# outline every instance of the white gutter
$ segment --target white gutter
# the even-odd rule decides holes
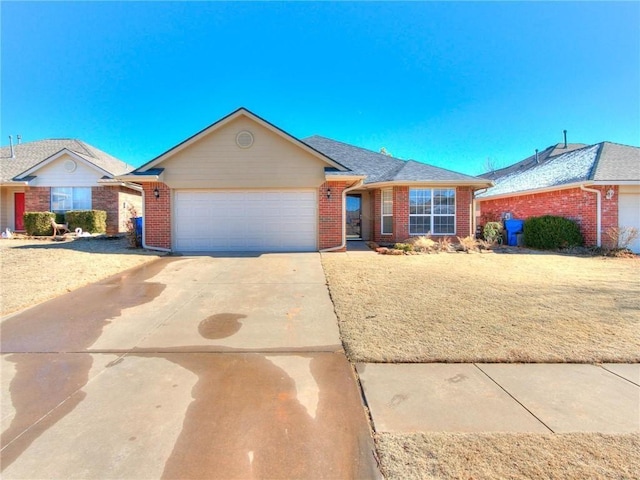
[[[342,241],[341,245],[320,250],[321,253],[330,252],[344,249],[346,246],[346,193],[359,188],[362,187],[364,180],[359,180],[354,184],[350,187],[343,190],[341,198],[342,200]]]
[[[569,189],[581,187],[585,183],[581,182],[574,182],[574,183],[559,185],[548,187],[544,187],[514,192],[491,195],[486,196],[482,197],[478,197],[477,200],[481,202],[483,201],[494,200],[508,197],[519,196],[532,195],[536,194],[549,192],[553,191]],[[611,184],[610,182],[606,184]],[[592,182],[588,182],[591,184]]]
[[[161,247],[148,246],[146,243],[146,234],[145,209],[146,211],[145,204],[145,193],[142,189],[142,220],[143,218],[142,225],[142,247],[145,249],[158,251],[165,252],[170,252],[172,250]]]
[[[113,179],[99,179],[96,183],[107,186],[122,186],[134,190],[141,192],[144,190],[140,185],[129,182],[119,181],[113,181]]]
[[[608,180],[604,181],[593,181],[592,184],[595,185],[640,185],[640,180]]]
[[[144,190],[142,186],[138,184],[127,182],[123,182],[123,186],[124,186],[133,190],[140,191],[138,192],[144,193]]]
[[[597,231],[597,247],[601,247],[601,191],[594,189],[588,188],[583,185],[580,185],[580,189],[587,192],[595,193],[597,201]]]

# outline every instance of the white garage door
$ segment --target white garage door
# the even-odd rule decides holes
[[[621,186],[619,200],[618,204],[619,208],[619,227],[636,227],[640,232],[640,188],[632,186]],[[640,239],[636,239],[634,243],[628,247],[635,253],[640,253]]]
[[[194,251],[317,251],[317,205],[316,192],[312,190],[290,191],[199,191],[176,190],[174,197],[175,250],[185,252]]]

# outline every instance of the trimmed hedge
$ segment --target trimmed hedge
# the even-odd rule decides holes
[[[23,215],[24,227],[27,234],[31,236],[45,236],[54,234],[51,224],[51,219],[56,219],[56,214],[52,212],[25,212]]]
[[[67,211],[65,217],[66,222],[69,224],[69,228],[72,232],[77,228],[81,228],[83,232],[96,233],[106,233],[106,221],[107,215],[106,211],[98,210],[76,210],[74,211]]]
[[[539,217],[532,217],[526,220],[524,224],[524,244],[528,247],[549,250],[554,249],[571,247],[583,245],[583,238],[579,227],[575,221],[565,218],[556,216],[546,215]]]

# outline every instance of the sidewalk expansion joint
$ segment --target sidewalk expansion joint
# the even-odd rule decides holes
[[[555,433],[542,419],[535,414],[507,390],[482,369],[477,363],[472,364],[479,370],[488,378],[494,383],[503,391],[516,402],[531,415],[537,420],[546,428],[552,433]]]
[[[603,365],[597,365],[601,368],[607,372],[612,374],[630,383],[635,386],[640,387],[640,384],[633,381],[628,378],[624,377],[613,371],[608,369]]]

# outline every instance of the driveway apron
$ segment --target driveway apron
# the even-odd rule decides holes
[[[167,257],[75,291],[3,319],[1,326],[2,447],[1,460],[2,478],[12,478],[311,478],[318,479],[379,478],[369,427],[354,375],[341,347],[336,319],[317,253]]]

